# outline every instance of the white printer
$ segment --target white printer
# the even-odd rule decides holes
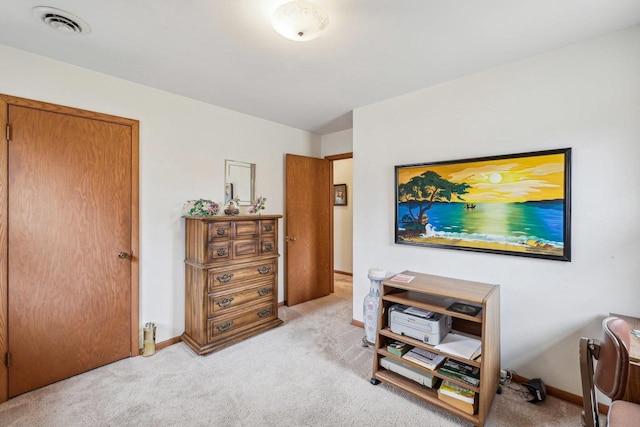
[[[388,321],[391,331],[396,334],[405,335],[431,345],[436,345],[450,332],[452,320],[451,316],[439,313],[436,313],[400,304],[395,304],[388,309]]]

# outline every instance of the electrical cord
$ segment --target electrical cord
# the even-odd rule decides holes
[[[520,394],[521,398],[528,401],[530,399],[531,395],[530,391],[524,386],[518,383],[513,383],[513,378],[514,374],[518,374],[515,371],[505,370],[506,374],[505,378],[500,377],[500,384],[508,389]]]
[[[503,379],[501,375],[500,382],[500,384],[503,385],[508,385],[511,383],[513,376],[513,372],[508,370],[504,370],[505,374],[505,376]]]

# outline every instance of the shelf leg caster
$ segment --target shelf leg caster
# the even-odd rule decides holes
[[[377,385],[381,382],[375,378],[372,377],[370,380],[370,383],[373,385]]]
[[[374,343],[369,342],[366,337],[365,335],[362,339],[362,347],[368,348],[369,347],[373,347],[374,345]]]

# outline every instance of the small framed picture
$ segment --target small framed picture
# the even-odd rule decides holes
[[[347,184],[336,184],[338,185],[334,185],[334,206],[346,206],[347,204]]]
[[[231,183],[226,183],[225,186],[225,203],[230,201],[234,198],[233,191],[233,184]]]

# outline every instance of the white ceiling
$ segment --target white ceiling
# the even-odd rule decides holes
[[[352,127],[352,109],[553,49],[640,24],[640,0],[313,0],[329,13],[330,26],[321,38],[304,43],[290,41],[279,36],[270,26],[271,11],[288,0],[0,0],[0,43],[104,73],[322,135]],[[92,27],[91,35],[73,36],[58,32],[37,21],[30,11],[33,6],[52,6],[78,15]]]

